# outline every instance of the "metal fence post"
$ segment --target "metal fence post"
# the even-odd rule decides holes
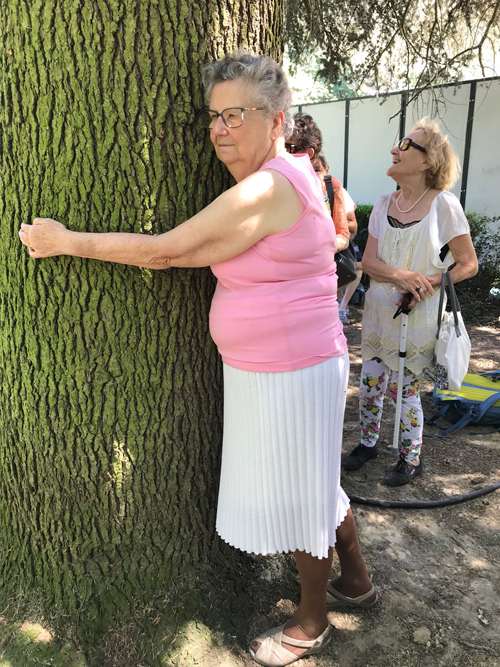
[[[400,115],[399,136],[399,140],[403,139],[405,135],[406,119],[407,95],[407,94],[404,90],[401,94],[401,106]]]
[[[469,103],[465,142],[464,157],[462,171],[462,178],[460,196],[460,202],[463,208],[465,209],[469,165],[471,144],[476,92],[476,81],[473,81],[470,85]]]
[[[343,181],[343,187],[347,190],[348,176],[348,162],[349,140],[349,133],[350,111],[350,101],[348,98],[345,102],[345,117],[344,140],[344,158]]]

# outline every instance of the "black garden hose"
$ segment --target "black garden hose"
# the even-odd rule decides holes
[[[500,489],[500,481],[493,484],[474,491],[467,494],[460,495],[438,500],[420,501],[407,501],[385,500],[369,498],[348,494],[350,501],[357,504],[375,506],[387,508],[424,509],[442,507],[462,503],[488,494]]]

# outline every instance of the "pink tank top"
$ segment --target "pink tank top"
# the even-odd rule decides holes
[[[290,371],[314,365],[334,356],[343,355],[348,349],[338,314],[336,265],[334,258],[336,243],[335,229],[325,207],[320,183],[308,156],[295,156],[284,152],[260,168],[276,170],[287,177],[298,193],[305,207],[304,212],[294,224],[284,231],[267,236],[239,255],[210,267],[218,280],[210,312],[210,331],[222,357],[223,362],[239,369],[260,372]]]

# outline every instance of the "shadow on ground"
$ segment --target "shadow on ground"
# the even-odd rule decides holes
[[[299,667],[500,667],[499,621],[500,615],[500,493],[495,493],[462,505],[423,511],[362,507],[354,507],[363,551],[382,600],[372,611],[329,614],[336,629],[331,645],[317,657],[301,661]],[[31,667],[47,665],[70,667],[249,667],[254,664],[246,652],[247,643],[262,631],[284,622],[293,612],[300,593],[292,558],[286,555],[267,558],[243,558],[238,570],[226,570],[223,565],[199,581],[193,578],[167,593],[162,593],[147,607],[139,607],[129,623],[85,644],[85,658],[70,641],[57,643],[45,627],[0,622],[0,667]],[[468,428],[449,440],[424,439],[424,474],[409,486],[394,490],[380,484],[385,470],[393,464],[386,447],[391,443],[394,410],[387,400],[379,445],[381,455],[357,472],[343,474],[342,484],[347,492],[366,497],[389,498],[408,500],[438,498],[465,493],[500,479],[500,434],[473,436]],[[346,327],[351,357],[351,377],[344,431],[344,451],[348,451],[358,443],[357,385],[360,371],[360,310],[351,308],[352,323]],[[500,328],[496,322],[476,327],[471,333],[473,345],[472,372],[482,372],[500,367]],[[432,414],[431,399],[424,396],[424,412]],[[438,426],[428,430],[436,434]]]

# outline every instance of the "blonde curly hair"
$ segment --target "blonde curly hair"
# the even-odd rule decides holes
[[[426,163],[430,166],[426,173],[426,185],[431,188],[439,190],[448,190],[455,184],[460,174],[461,170],[458,158],[453,149],[449,141],[447,136],[441,133],[438,123],[428,117],[424,117],[415,124],[412,131],[420,130],[424,132],[425,138],[424,145],[426,149]]]

